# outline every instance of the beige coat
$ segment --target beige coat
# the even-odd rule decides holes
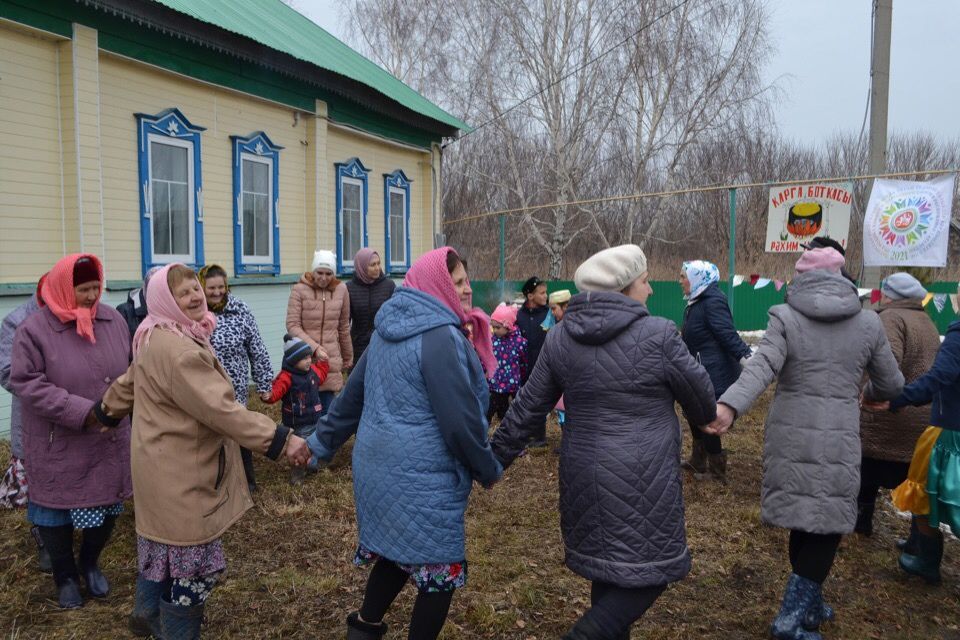
[[[102,403],[109,416],[121,416],[133,411],[131,443],[131,456],[137,533],[147,539],[166,544],[184,546],[204,544],[218,538],[253,505],[243,471],[238,444],[275,458],[284,452],[290,432],[284,427],[277,427],[269,417],[246,409],[236,402],[233,388],[229,378],[213,354],[196,341],[158,328],[128,370],[107,390]]]
[[[339,392],[343,386],[343,369],[353,365],[353,351],[350,333],[349,314],[350,310],[349,295],[346,285],[334,279],[327,288],[321,289],[315,285],[312,272],[306,272],[292,289],[287,308],[286,327],[289,333],[306,341],[315,351],[319,345],[327,352],[329,359],[329,375],[320,390]]]
[[[917,379],[932,366],[940,345],[939,333],[935,325],[924,310],[920,300],[898,300],[882,306],[878,312],[893,353],[908,385]],[[908,407],[894,413],[861,411],[861,438],[864,457],[890,461],[907,462],[911,460],[916,442],[930,422],[930,407]]]

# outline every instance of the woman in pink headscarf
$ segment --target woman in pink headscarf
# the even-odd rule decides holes
[[[133,412],[133,433],[130,446],[136,513],[138,572],[135,606],[129,625],[135,635],[168,638],[199,638],[205,601],[226,565],[220,536],[253,505],[242,468],[239,445],[277,460],[284,453],[291,464],[305,464],[309,456],[303,440],[261,413],[250,412],[237,402],[230,378],[217,359],[209,341],[216,323],[195,272],[182,264],[170,264],[154,275],[146,295],[148,314],[138,328],[133,339],[133,365],[112,385],[95,409],[99,422],[110,427],[118,422],[117,418]]]
[[[354,258],[354,277],[346,283],[350,302],[350,331],[353,347],[354,361],[358,361],[367,347],[373,334],[375,317],[381,306],[392,296],[396,285],[383,271],[379,254],[373,249],[366,247],[359,250]]]
[[[355,561],[358,565],[373,564],[361,608],[347,617],[349,638],[378,639],[387,631],[382,618],[406,582],[412,581],[418,590],[410,625],[409,638],[436,639],[445,621],[455,588],[464,586],[467,574],[464,516],[473,481],[489,488],[503,473],[487,442],[488,391],[484,371],[495,371],[489,319],[472,305],[472,292],[461,260],[453,249],[446,247],[426,253],[410,268],[404,283],[381,308],[370,344],[349,378],[346,386],[307,442],[316,458],[327,461],[351,435],[357,434],[353,454],[353,475],[359,538]]]

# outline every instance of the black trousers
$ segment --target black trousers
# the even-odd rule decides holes
[[[506,414],[510,403],[514,396],[514,394],[499,393],[491,392],[487,414],[487,419],[489,423],[496,417],[501,420]]]
[[[882,460],[874,458],[864,457],[861,463],[861,483],[857,503],[868,508],[872,512],[877,496],[879,488],[894,489],[907,478],[909,467],[909,462],[905,462]]]
[[[708,434],[693,425],[690,425],[690,429],[692,436],[695,441],[702,441],[708,454],[717,454],[722,453],[721,437],[713,434]]]
[[[591,608],[586,611],[574,628],[589,634],[592,640],[628,640],[630,627],[643,616],[665,589],[666,584],[640,588],[626,588],[607,583],[594,581],[591,585]]]
[[[363,621],[376,624],[380,622],[399,593],[410,578],[409,574],[398,567],[394,562],[381,558],[375,564],[369,576],[363,602],[359,614]],[[415,601],[411,618],[408,640],[435,640],[445,623],[454,591],[442,592],[419,592]]]
[[[789,555],[793,573],[820,584],[824,582],[832,567],[842,537],[841,534],[819,534],[806,532],[798,530],[791,530],[789,541]]]

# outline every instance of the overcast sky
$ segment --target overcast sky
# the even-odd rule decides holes
[[[777,122],[784,135],[809,143],[819,142],[840,131],[860,132],[869,85],[871,0],[768,0],[767,5],[770,13],[769,36],[777,51],[766,70],[767,81],[777,80],[784,98],[776,107]],[[893,0],[893,19],[890,78],[889,121],[890,132],[924,130],[949,138],[960,138],[960,71],[956,66],[960,58],[960,0]],[[331,0],[293,0],[291,4],[337,37],[343,36],[335,3]]]

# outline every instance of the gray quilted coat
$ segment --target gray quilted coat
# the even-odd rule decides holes
[[[674,401],[678,401],[694,424],[707,424],[715,418],[715,396],[709,376],[690,354],[672,321],[650,316],[645,306],[618,293],[583,293],[574,297],[562,322],[548,333],[545,345],[526,385],[522,388],[492,440],[495,454],[505,466],[520,453],[523,441],[564,394],[566,414],[560,453],[560,515],[567,567],[587,579],[628,587],[661,585],[681,579],[689,572],[691,561],[686,542],[681,478],[679,473],[680,431]]]
[[[761,519],[767,524],[819,534],[851,533],[856,522],[861,458],[859,395],[865,371],[873,383],[877,399],[892,399],[900,393],[904,380],[876,312],[862,309],[855,286],[843,277],[820,270],[798,276],[789,286],[785,304],[771,307],[765,337],[737,381],[718,400],[743,415],[773,381],[779,381],[767,418],[763,456]]]

